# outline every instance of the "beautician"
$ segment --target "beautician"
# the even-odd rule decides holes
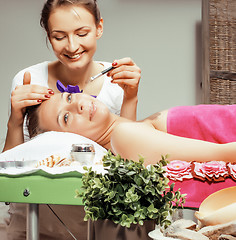
[[[56,84],[59,79],[64,86],[71,85],[78,85],[83,92],[95,96],[109,107],[110,111],[132,120],[136,120],[137,98],[138,88],[141,75],[141,71],[133,61],[129,58],[125,58],[113,61],[112,66],[114,67],[107,75],[103,75],[91,81],[91,77],[97,74],[112,65],[110,63],[93,60],[97,45],[97,40],[100,39],[103,33],[103,20],[100,15],[96,0],[48,0],[45,4],[42,10],[40,24],[45,29],[48,38],[57,60],[53,62],[46,61],[27,68],[19,72],[13,80],[12,88],[11,109],[10,119],[9,117],[7,135],[3,151],[4,151],[24,142],[23,126],[25,107],[32,105],[36,105],[47,99],[56,92],[58,92]],[[29,85],[30,81],[32,85]]]
[[[9,118],[7,135],[3,151],[10,149],[24,142],[24,132],[23,127],[24,123],[25,109],[27,106],[36,105],[49,98],[58,91],[56,83],[59,80],[63,86],[74,85],[78,85],[81,90],[85,93],[96,96],[101,101],[108,106],[111,112],[133,120],[136,120],[137,96],[139,83],[141,75],[141,71],[133,61],[129,58],[114,60],[112,64],[110,63],[93,60],[97,45],[97,40],[100,39],[103,33],[103,20],[100,15],[96,0],[48,0],[45,4],[42,10],[40,24],[46,30],[47,36],[57,60],[53,62],[46,61],[27,68],[19,72],[15,77],[12,85],[11,108],[11,113]],[[83,221],[83,207],[75,206],[54,206],[52,208],[67,226],[77,239],[82,240],[86,239],[87,231],[86,227],[87,223]],[[71,239],[71,237],[60,222],[56,218],[46,205],[40,205],[39,213],[40,219],[40,239],[61,240]],[[11,216],[8,226],[8,239],[26,240],[26,212],[25,204],[11,204],[10,208]],[[114,68],[105,75],[98,77],[92,81],[91,78],[111,66]]]

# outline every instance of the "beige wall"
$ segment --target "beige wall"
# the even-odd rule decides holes
[[[200,102],[200,88],[201,64],[200,60],[201,54],[200,37],[201,5],[201,0],[98,0],[104,20],[104,34],[98,45],[98,50],[96,54],[96,59],[108,61],[127,56],[131,56],[142,70],[142,76],[139,93],[138,114],[139,119],[144,117],[156,111],[171,107],[177,105],[188,105]],[[1,59],[0,70],[1,74],[0,103],[0,110],[1,114],[0,123],[0,148],[4,141],[8,116],[8,108],[10,89],[12,79],[17,72],[23,68],[42,61],[55,59],[52,53],[47,47],[44,34],[39,25],[39,21],[40,13],[44,0],[0,0],[1,7],[0,10],[0,47]]]

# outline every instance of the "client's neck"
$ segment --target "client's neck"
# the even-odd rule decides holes
[[[107,128],[103,135],[97,140],[95,141],[102,146],[107,149],[112,149],[111,146],[111,135],[114,129],[119,123],[123,122],[127,122],[131,121],[125,118],[120,117],[116,115],[114,115],[114,117],[111,122],[111,123]]]

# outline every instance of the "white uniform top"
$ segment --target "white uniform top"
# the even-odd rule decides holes
[[[104,74],[104,82],[101,90],[97,98],[98,99],[105,104],[109,108],[111,112],[119,115],[120,113],[121,107],[123,100],[123,89],[116,84],[112,84],[111,82],[111,78]],[[23,83],[23,76],[26,71],[30,72],[31,74],[31,84],[35,84],[48,87],[48,67],[49,61],[46,61],[29,67],[24,69],[17,73],[13,80],[11,91],[13,91],[17,85],[22,85]],[[98,62],[104,65],[104,69],[105,69],[111,66],[111,63],[105,62]]]
[[[82,240],[86,239],[86,225],[87,223],[83,221],[84,214],[83,211],[83,206],[66,206],[54,205],[53,208],[66,224],[70,226],[70,230],[78,237],[79,236]],[[112,113],[119,114],[123,100],[123,89],[116,84],[111,84],[111,78],[107,77],[107,75],[104,75],[104,82],[101,90],[97,98],[105,104],[106,104]],[[44,237],[48,236],[51,239],[59,240],[64,239],[68,239],[64,237],[68,234],[57,219],[53,215],[45,205],[40,205],[40,233],[44,234]],[[8,231],[12,239],[25,239],[25,235],[26,227],[25,223],[26,221],[26,204],[14,204],[12,202],[10,206],[11,220],[8,225]],[[13,80],[11,91],[13,91],[17,85],[23,85],[23,76],[26,71],[29,71],[31,74],[31,84],[35,84],[48,87],[48,66],[49,60],[41,63],[34,65],[24,69],[17,73]],[[104,69],[112,65],[106,62],[98,62],[104,65]],[[26,135],[24,140],[27,140],[27,131],[25,127],[24,131]]]

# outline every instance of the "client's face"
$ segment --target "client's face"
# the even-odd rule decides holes
[[[106,106],[98,100],[86,94],[80,94],[61,93],[53,95],[50,99],[43,102],[39,108],[38,114],[39,118],[39,127],[47,131],[53,131],[70,132],[82,135],[91,139],[95,141],[102,135],[109,125],[111,118],[111,114]]]

